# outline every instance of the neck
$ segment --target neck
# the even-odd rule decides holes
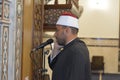
[[[66,45],[67,44],[73,40],[77,38],[77,36],[73,36],[69,37],[66,41]]]

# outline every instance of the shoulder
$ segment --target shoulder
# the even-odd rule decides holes
[[[86,47],[86,43],[79,38],[76,38],[73,42],[73,46],[82,47]]]

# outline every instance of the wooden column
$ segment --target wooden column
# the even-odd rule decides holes
[[[33,0],[29,0],[29,2],[26,0],[24,0],[24,11],[23,15],[24,13],[23,18],[23,22],[24,20],[23,27],[23,47],[22,62],[22,80],[33,80],[32,77],[32,66],[30,56],[30,52],[32,48],[32,34],[33,20]]]

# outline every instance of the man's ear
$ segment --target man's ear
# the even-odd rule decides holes
[[[71,31],[70,27],[66,27],[64,30],[64,34],[69,35],[70,33],[70,29]]]

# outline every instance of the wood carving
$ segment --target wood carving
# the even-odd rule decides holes
[[[44,30],[48,30],[46,29],[50,30],[54,30],[55,28],[55,26],[56,22],[61,14],[61,13],[66,12],[70,12],[75,15],[79,18],[80,18],[83,12],[83,8],[80,4],[79,6],[79,0],[66,0],[66,3],[64,4],[57,4],[59,3],[58,0],[55,0],[54,4],[48,4],[44,5],[44,10],[45,8],[44,15],[45,15],[44,18]]]
[[[79,0],[66,0],[66,5],[69,4],[67,5],[72,4],[72,8],[69,10],[74,14],[79,18],[80,18],[82,13],[83,13],[83,6],[79,5]],[[57,5],[58,5],[58,0],[55,0],[54,4]]]

